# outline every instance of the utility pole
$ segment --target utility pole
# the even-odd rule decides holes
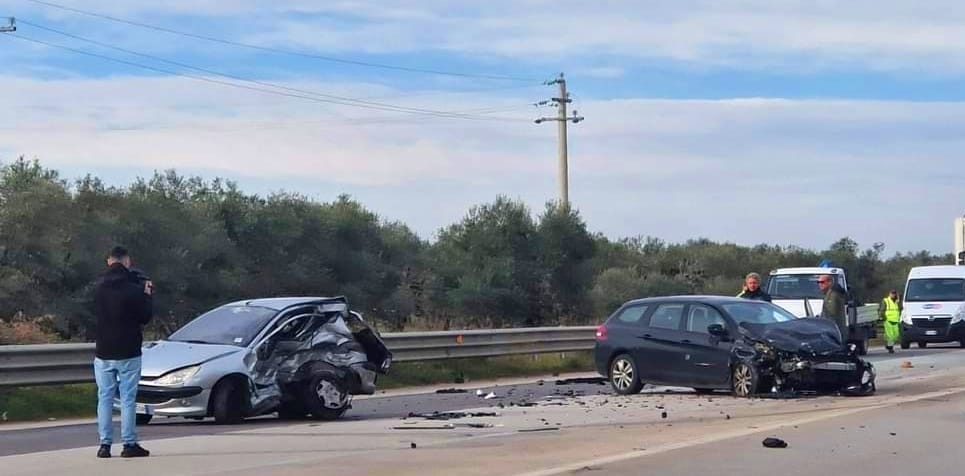
[[[0,23],[0,33],[12,32],[16,32],[16,25],[14,17],[7,17],[6,20],[7,20],[6,24]],[[0,21],[4,18],[0,17]]]
[[[567,117],[567,104],[572,102],[566,89],[566,82],[562,72],[557,79],[543,83],[547,85],[559,85],[559,96],[551,99],[558,109],[558,117],[543,117],[535,120],[536,124],[553,121],[558,122],[558,152],[559,156],[558,173],[560,199],[560,206],[565,209],[569,209],[568,176],[568,158],[567,127],[569,122],[577,123],[585,119],[579,116],[577,111],[573,110],[573,116]]]

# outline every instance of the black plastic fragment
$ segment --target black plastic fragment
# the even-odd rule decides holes
[[[771,448],[787,448],[788,444],[783,440],[776,438],[765,438],[762,443],[764,447]]]

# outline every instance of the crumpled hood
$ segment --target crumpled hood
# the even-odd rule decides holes
[[[142,351],[142,377],[158,377],[173,370],[202,363],[245,350],[240,347],[228,345],[198,344],[168,341],[161,341],[145,345]]]
[[[829,319],[819,318],[801,318],[785,322],[768,324],[752,324],[746,323],[741,325],[747,336],[753,339],[766,342],[779,350],[793,353],[824,354],[843,350],[840,333],[835,323]]]

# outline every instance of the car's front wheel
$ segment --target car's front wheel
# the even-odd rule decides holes
[[[218,384],[214,390],[212,405],[212,412],[217,424],[237,424],[242,422],[244,418],[245,400],[247,397],[240,385],[235,380],[224,380]]]
[[[753,366],[743,362],[735,364],[732,371],[732,386],[734,395],[743,398],[750,398],[757,394],[761,385],[761,381],[759,371]]]
[[[611,385],[616,393],[623,395],[636,394],[642,390],[644,383],[640,380],[640,376],[636,365],[632,358],[627,354],[621,354],[614,358],[610,365],[609,378]]]
[[[304,388],[304,402],[309,412],[313,418],[321,420],[335,420],[341,417],[349,407],[350,398],[342,383],[332,374],[325,372],[313,377]]]

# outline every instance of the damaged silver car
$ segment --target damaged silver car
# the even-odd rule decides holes
[[[276,413],[283,418],[337,419],[348,409],[353,395],[374,394],[378,375],[387,373],[393,356],[381,338],[357,312],[350,311],[345,297],[323,298],[306,297],[257,299],[223,305],[196,318],[163,340],[146,344],[143,351],[142,375],[137,394],[137,421],[144,425],[156,416],[202,419],[211,416],[220,424],[237,423],[248,417]]]

